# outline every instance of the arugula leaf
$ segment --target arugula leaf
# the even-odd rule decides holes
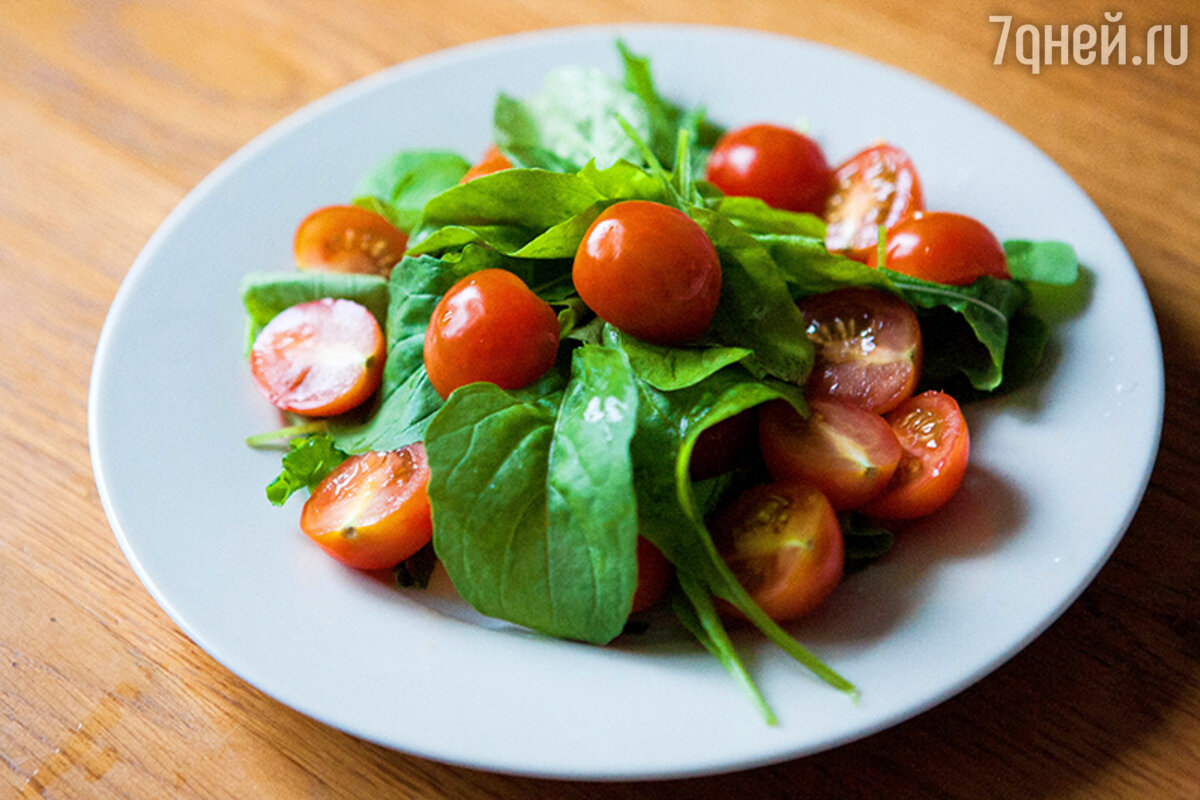
[[[384,216],[403,231],[410,232],[416,229],[420,223],[422,210],[427,201],[435,195],[457,184],[469,168],[469,163],[458,154],[442,151],[407,150],[392,155],[375,165],[357,184],[354,203]]]
[[[555,636],[604,643],[621,634],[636,585],[637,512],[628,444],[637,423],[636,381],[623,356],[617,351],[586,345],[574,351],[572,379],[562,391],[546,394],[549,386],[509,393],[485,382],[456,389],[428,427],[426,442],[431,474],[428,491],[434,511],[434,546],[456,587],[476,609]]]
[[[331,297],[351,300],[367,307],[376,317],[382,327],[385,323],[388,300],[387,280],[379,276],[315,271],[253,272],[244,275],[241,284],[242,302],[247,313],[246,346],[247,352],[263,327],[280,312],[296,304]]]
[[[312,489],[349,456],[337,447],[333,437],[327,433],[321,432],[292,439],[289,443],[289,451],[283,456],[281,473],[266,489],[267,498],[274,505],[281,506],[295,492],[305,488]]]
[[[823,250],[826,231],[825,222],[817,215],[773,208],[760,199],[752,197],[732,197],[724,196],[709,202],[709,207],[730,219],[734,224],[752,234],[775,234],[806,237],[817,242]]]

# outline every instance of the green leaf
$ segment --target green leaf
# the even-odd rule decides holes
[[[1074,248],[1067,243],[1054,241],[1007,240],[1003,244],[1010,273],[1014,279],[1032,282],[1063,286],[1068,286],[1076,282],[1079,272],[1078,260]]]
[[[312,489],[349,456],[337,447],[332,436],[323,432],[295,438],[289,442],[289,451],[283,456],[281,472],[266,489],[268,500],[275,505],[283,505],[292,494],[302,489]]]
[[[682,347],[651,344],[621,332],[611,325],[605,325],[603,336],[607,345],[622,350],[628,358],[632,368],[639,378],[659,390],[670,391],[686,388],[699,382],[727,366],[743,361],[753,355],[753,350],[739,347],[707,346]]]
[[[730,219],[734,224],[752,234],[774,234],[805,237],[813,241],[823,249],[826,230],[825,222],[816,215],[773,208],[760,199],[752,197],[721,197],[710,203],[711,208]]]
[[[894,538],[892,532],[879,522],[868,518],[857,512],[850,511],[839,513],[839,519],[845,550],[845,568],[847,572],[860,570],[889,551],[893,544]]]
[[[355,203],[383,215],[403,231],[410,232],[417,228],[421,220],[422,209],[430,198],[457,184],[469,168],[469,163],[459,155],[451,152],[410,150],[396,153],[375,165],[358,183],[355,192]]]
[[[247,352],[260,331],[268,322],[285,309],[297,304],[325,298],[337,298],[351,300],[368,308],[376,317],[382,327],[385,323],[388,298],[387,280],[379,276],[315,271],[294,271],[290,272],[254,272],[244,275],[241,285],[242,302],[247,313]]]

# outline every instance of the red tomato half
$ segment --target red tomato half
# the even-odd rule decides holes
[[[728,133],[719,140],[711,153],[707,167],[706,179],[727,195],[757,197],[773,207],[786,210],[819,214],[824,210],[831,183],[830,169],[818,144],[808,137],[792,129],[770,124],[755,124]]]
[[[464,183],[477,177],[509,169],[514,166],[494,143],[486,151],[479,162],[470,168],[459,182]]]
[[[805,320],[807,334],[816,351],[816,361],[806,389],[811,396],[838,399],[855,404],[875,413],[886,413],[912,395],[919,377],[923,352],[920,328],[915,313],[903,300],[887,292],[864,288],[848,288],[803,299],[798,303]]]
[[[426,491],[429,478],[429,472],[423,445],[418,442],[394,451],[365,453],[351,457],[341,464],[318,485],[304,506],[300,523],[301,529],[330,555],[347,565],[362,569],[384,569],[392,567],[409,558],[430,541],[432,534],[431,510]]]
[[[572,278],[580,297],[596,314],[619,329],[645,341],[661,344],[674,344],[696,338],[709,327],[720,297],[722,273],[718,253],[702,229],[687,214],[662,204],[638,200],[615,203],[599,215],[586,232],[575,255]]]
[[[844,545],[837,517],[832,507],[818,489],[806,484],[781,482],[753,488],[740,495],[733,504],[719,515],[713,526],[714,543],[743,588],[768,616],[777,621],[793,620],[812,611],[832,592],[842,577],[844,562]],[[722,610],[733,608],[722,603]]]
[[[984,275],[999,278],[1011,278],[1002,245],[988,229],[973,218],[949,212],[916,212],[896,225],[888,232],[886,250],[886,268],[918,278],[953,285],[967,285]],[[877,254],[873,251],[866,262],[872,266],[877,266]]]
[[[884,493],[863,510],[869,515],[885,519],[910,519],[928,515],[943,505],[958,491],[967,467],[969,452],[969,436],[966,422],[956,401],[946,393],[931,391],[913,397],[886,416],[904,451],[904,455]]]
[[[553,309],[533,292],[513,273],[500,269],[486,269],[469,275],[458,282],[446,293],[436,306],[427,329],[424,345],[424,362],[433,388],[444,398],[460,386],[479,381],[491,382],[505,389],[516,389],[532,383],[555,364],[559,340],[559,324]]]
[[[820,489],[836,510],[859,508],[879,494],[888,484],[902,456],[902,450],[889,424],[880,416],[848,403],[830,400],[812,400],[809,418],[801,417],[789,403],[779,401],[766,405],[760,415],[760,443],[764,459],[773,477],[779,481],[807,481]]]
[[[913,162],[903,150],[888,144],[879,144],[862,151],[843,163],[834,173],[833,187],[825,206],[825,217],[828,224],[826,246],[831,251],[841,251],[858,260],[865,261],[877,247],[879,225],[889,229],[911,212],[924,210],[922,187]]]
[[[324,207],[314,212],[302,221],[295,234],[294,245],[295,260],[299,268],[355,273],[377,274],[387,277],[407,248],[408,236],[380,215],[354,205]]]
[[[350,410],[365,401],[380,385],[385,359],[385,340],[381,329],[373,314],[363,306],[348,300],[327,298],[292,306],[274,317],[256,336],[250,356],[252,374],[259,388],[271,403],[283,410],[310,416],[330,416]]]
[[[662,601],[668,591],[674,571],[673,566],[660,550],[643,537],[639,536],[637,540],[637,585],[632,604],[631,613],[636,613],[653,607]]]
[[[694,481],[701,481],[730,472],[745,461],[751,454],[757,426],[755,410],[751,409],[725,419],[703,430],[698,437],[693,448],[689,465],[690,478]]]

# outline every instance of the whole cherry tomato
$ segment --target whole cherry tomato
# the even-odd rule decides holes
[[[598,316],[625,332],[646,341],[661,344],[681,343],[696,338],[709,327],[720,297],[722,273],[718,254],[704,231],[685,213],[658,203],[636,200],[616,203],[600,214],[585,233],[574,258],[572,277],[580,297]]]
[[[986,227],[971,217],[948,212],[916,212],[891,228],[887,235],[886,254],[886,268],[915,277],[944,284],[967,285],[982,276],[1009,278],[1007,258],[1000,242]],[[877,266],[876,253],[872,252],[866,263]]]
[[[879,225],[889,229],[910,213],[924,209],[922,187],[913,162],[904,151],[885,142],[863,150],[837,168],[833,177],[833,187],[825,206],[825,218],[827,222],[826,246],[832,252],[840,251],[864,263],[877,246]]]
[[[491,382],[505,389],[516,389],[532,383],[555,364],[559,340],[559,323],[553,309],[526,286],[518,276],[503,269],[485,269],[462,278],[441,299],[433,312],[424,343],[424,363],[434,389],[444,398],[460,386],[479,381]]]
[[[314,212],[301,222],[294,237],[294,257],[299,268],[342,272],[376,274],[388,276],[407,248],[408,236],[381,215],[354,205],[327,206]]]
[[[727,133],[716,144],[709,158],[705,178],[727,195],[757,197],[773,207],[786,210],[819,214],[824,210],[831,183],[831,173],[821,149],[815,141],[795,130],[772,124],[755,124]]]

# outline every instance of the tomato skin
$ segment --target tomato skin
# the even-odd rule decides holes
[[[423,444],[418,442],[394,451],[364,453],[350,457],[327,476],[317,487],[304,505],[300,522],[301,529],[331,556],[352,567],[369,570],[390,568],[409,558],[431,540],[432,532],[430,504],[426,493],[429,471]]]
[[[771,619],[781,622],[797,619],[818,607],[840,582],[844,567],[844,543],[835,511],[821,492],[809,484],[790,482],[777,482],[748,489],[717,517],[713,525],[713,538],[719,552],[749,595]],[[732,606],[722,602],[719,607],[726,612],[732,612]]]
[[[384,335],[373,314],[360,304],[348,300],[326,298],[292,306],[274,317],[259,333],[251,349],[250,360],[252,374],[259,389],[272,404],[283,410],[308,416],[330,416],[348,411],[366,401],[381,383],[386,351]]]
[[[513,168],[514,166],[495,144],[491,144],[485,152],[478,163],[472,166],[462,178],[459,183],[465,183],[475,178]]]
[[[910,213],[925,210],[922,186],[911,158],[902,149],[882,142],[853,156],[835,170],[832,189],[825,206],[825,217],[828,224],[826,246],[832,252],[840,251],[857,260],[865,262],[878,245],[878,226],[890,229]]]
[[[943,506],[959,489],[968,463],[970,446],[967,424],[956,401],[949,395],[933,390],[915,396],[887,415],[887,419],[905,453],[884,493],[864,508],[865,514],[883,519],[904,520],[926,516]]]
[[[572,278],[582,300],[599,316],[626,333],[655,344],[674,344],[694,339],[708,329],[720,298],[722,272],[717,251],[705,233],[689,216],[673,208],[654,202],[635,200],[616,203],[600,214],[585,233],[574,259]]]
[[[650,609],[660,603],[667,594],[674,572],[674,567],[661,551],[646,538],[639,536],[637,540],[637,585],[632,604],[631,613],[636,613]]]
[[[327,206],[311,213],[298,226],[294,240],[294,255],[297,266],[303,270],[309,269],[353,273],[377,274],[387,277],[407,248],[408,236],[380,215],[354,205]]]
[[[888,233],[885,258],[887,268],[921,279],[954,285],[968,285],[980,277],[1011,278],[1002,245],[986,227],[973,218],[949,212],[915,212],[892,228]],[[868,265],[877,266],[877,254],[872,252],[867,261]]]
[[[479,381],[491,382],[505,389],[516,389],[532,383],[555,364],[559,341],[559,323],[553,309],[533,292],[513,273],[500,269],[485,269],[467,276],[456,283],[437,304],[427,330],[424,345],[424,362],[433,387],[443,399],[460,386]]]
[[[795,130],[772,124],[755,124],[727,133],[717,142],[709,159],[705,178],[727,195],[757,197],[772,207],[792,211],[820,214],[824,209],[831,183],[831,172],[821,149],[815,141]]]
[[[725,419],[703,430],[697,438],[693,448],[689,465],[690,478],[694,481],[706,480],[730,472],[750,456],[757,428],[756,411],[752,409]]]
[[[791,405],[783,401],[776,401],[765,406],[760,414],[760,443],[764,459],[771,474],[776,480],[808,482],[817,487],[837,510],[860,508],[882,492],[889,482],[902,456],[902,450],[890,425],[880,416],[848,403],[830,400],[812,400],[809,418],[801,417]]]
[[[913,394],[920,374],[924,349],[919,324],[914,311],[898,296],[879,290],[854,287],[812,296],[799,301],[809,339],[816,347],[816,360],[806,388],[809,397],[827,397],[852,403],[878,414],[887,413]]]

